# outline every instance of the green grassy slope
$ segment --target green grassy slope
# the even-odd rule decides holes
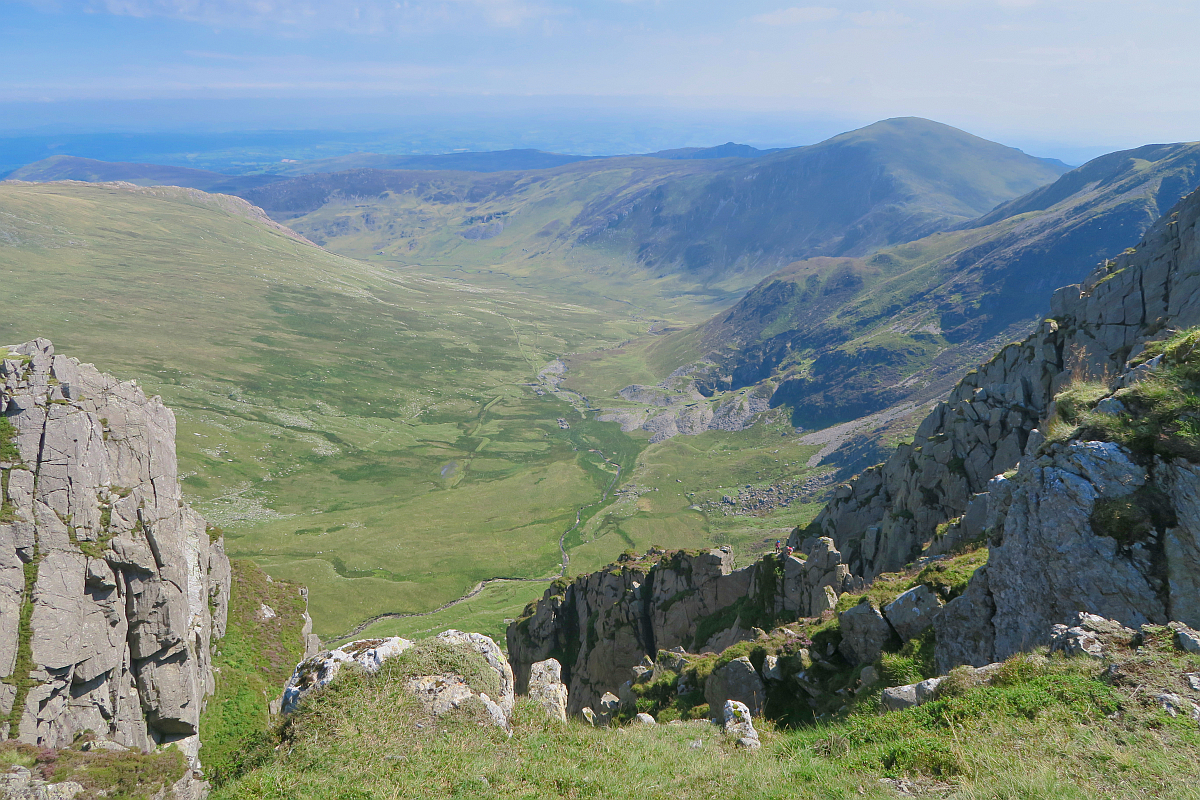
[[[786,425],[742,435],[717,433],[687,447],[621,433],[616,423],[596,423],[536,384],[538,372],[555,356],[616,346],[645,331],[655,311],[672,304],[646,291],[637,306],[550,285],[538,291],[504,274],[402,269],[340,257],[298,240],[236,199],[182,189],[0,183],[0,279],[8,291],[0,341],[17,342],[44,335],[65,352],[163,395],[178,419],[178,451],[185,492],[210,521],[224,528],[232,556],[252,558],[275,577],[310,587],[315,630],[325,636],[341,634],[376,616],[431,612],[490,578],[548,578],[562,563],[558,540],[581,519],[566,540],[572,574],[610,561],[629,546],[703,546],[726,541],[748,553],[776,530],[807,522],[812,510],[800,503],[753,518],[692,509],[688,492],[707,499],[733,482],[761,484],[805,474],[808,449],[778,435]],[[546,586],[544,582],[494,582],[466,602],[427,616],[389,616],[368,628],[370,633],[405,633],[460,625],[496,633]],[[623,481],[661,491],[637,508],[614,478],[619,463]]]
[[[841,710],[792,729],[758,722],[763,749],[746,752],[707,722],[610,729],[587,728],[582,722],[552,723],[532,701],[519,700],[511,738],[486,724],[471,710],[431,719],[387,672],[403,674],[420,666],[404,663],[371,678],[341,674],[328,691],[313,695],[280,733],[282,747],[263,752],[261,765],[216,791],[213,799],[456,797],[569,798],[840,798],[915,796],[1000,800],[1169,797],[1190,800],[1200,798],[1193,774],[1200,733],[1188,715],[1169,716],[1154,697],[1165,690],[1193,697],[1183,673],[1200,668],[1200,657],[1178,653],[1163,631],[1150,631],[1140,649],[1121,648],[1108,664],[1091,660],[1018,656],[1003,665],[991,686],[951,678],[936,699],[922,706],[879,715],[880,688],[836,699]]]
[[[611,425],[577,424],[563,431],[557,418],[580,419],[568,405],[527,385],[555,354],[621,342],[642,327],[617,302],[586,307],[513,289],[365,265],[303,244],[238,211],[237,202],[177,189],[140,189],[78,184],[0,184],[0,272],[8,297],[0,338],[13,343],[44,335],[66,352],[161,393],[177,414],[180,468],[186,490],[210,520],[226,529],[232,555],[254,557],[277,575],[311,587],[317,632],[336,633],[378,612],[430,610],[492,576],[538,577],[551,574],[559,562],[558,541],[580,506],[595,501],[613,476],[596,449],[631,459],[638,448]]]

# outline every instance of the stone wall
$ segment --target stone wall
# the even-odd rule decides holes
[[[174,416],[157,397],[148,399],[134,382],[120,382],[88,365],[55,353],[50,342],[42,339],[0,351],[0,412],[15,428],[18,459],[0,463],[4,505],[0,520],[0,736],[60,748],[88,729],[121,745],[146,750],[165,742],[176,742],[197,766],[199,717],[206,698],[214,689],[210,647],[225,631],[230,570],[221,539],[211,540],[204,519],[184,503],[177,474]]]

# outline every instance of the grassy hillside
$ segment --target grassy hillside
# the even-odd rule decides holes
[[[619,345],[664,320],[645,311],[670,304],[645,293],[633,304],[546,286],[540,291],[502,274],[403,269],[336,256],[295,238],[238,199],[179,189],[104,185],[0,183],[0,277],[8,293],[0,341],[18,342],[46,335],[59,349],[161,394],[177,415],[179,460],[185,491],[209,520],[225,529],[232,556],[252,558],[274,577],[309,586],[316,632],[341,635],[371,617],[431,612],[491,578],[544,579],[558,573],[563,535],[571,574],[606,563],[631,546],[699,546],[725,541],[749,554],[777,530],[808,521],[813,511],[802,502],[751,518],[690,506],[748,483],[760,485],[798,475],[811,448],[779,436],[791,429],[782,423],[747,436],[714,433],[703,445],[646,444],[647,435],[624,435],[614,423],[595,423],[539,383],[538,373],[553,357]],[[428,616],[387,616],[369,630],[403,633],[466,624],[497,635],[546,584],[523,580],[489,584],[469,600]],[[640,488],[613,493],[631,480]]]
[[[406,797],[672,798],[839,798],[915,796],[1002,800],[1169,797],[1190,800],[1200,797],[1194,778],[1194,761],[1200,739],[1195,720],[1167,714],[1153,697],[1164,691],[1186,693],[1183,672],[1200,668],[1200,658],[1176,652],[1168,636],[1151,633],[1140,649],[1118,652],[1111,666],[1091,660],[1017,656],[1005,664],[991,686],[950,679],[937,699],[922,706],[879,715],[879,688],[840,699],[841,710],[815,722],[789,729],[759,722],[762,750],[742,751],[705,721],[599,730],[578,722],[550,723],[541,709],[526,699],[518,702],[512,738],[466,713],[430,719],[384,668],[377,677],[341,676],[328,691],[314,695],[277,735],[282,746],[262,752],[260,766],[217,790],[213,798],[383,798]]]
[[[579,305],[493,283],[483,285],[361,264],[302,243],[256,219],[240,201],[176,189],[141,189],[79,184],[2,184],[0,188],[0,272],[9,300],[0,327],[0,340],[15,342],[46,335],[59,349],[160,393],[177,414],[180,467],[185,489],[211,521],[226,529],[233,556],[252,556],[274,574],[311,587],[317,631],[335,634],[378,612],[431,610],[490,576],[537,577],[552,574],[560,561],[558,538],[574,523],[576,508],[595,501],[614,476],[600,453],[629,464],[640,446],[609,425],[582,422],[569,405],[530,386],[543,364],[560,353],[618,343],[644,327],[619,303]]]

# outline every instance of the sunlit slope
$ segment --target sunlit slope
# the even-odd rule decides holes
[[[739,302],[701,326],[650,340],[629,350],[660,377],[704,354],[719,363],[704,378],[712,389],[740,387],[771,379],[777,387],[771,403],[793,406],[797,425],[821,427],[871,413],[903,400],[936,398],[958,379],[962,371],[1006,341],[1023,336],[1048,309],[1045,298],[1053,288],[1078,281],[1100,261],[1136,244],[1148,226],[1200,182],[1200,144],[1150,145],[1101,157],[957,230],[942,232],[863,257],[828,257],[800,260],[764,279]],[[599,355],[587,365],[594,377],[614,370],[616,356]],[[627,382],[647,382],[645,374],[637,373]],[[619,375],[604,387],[609,394]]]
[[[65,352],[139,381],[175,409],[184,486],[211,521],[225,528],[233,555],[253,556],[274,573],[309,585],[318,632],[336,633],[376,613],[433,609],[486,577],[551,575],[559,563],[558,538],[574,522],[576,507],[596,501],[614,470],[592,449],[631,464],[639,446],[611,426],[584,422],[565,404],[528,386],[545,363],[560,353],[615,344],[640,329],[619,303],[579,305],[491,285],[481,286],[367,265],[323,251],[261,221],[242,201],[185,190],[74,184],[0,184],[0,284],[3,288],[0,340],[14,342],[45,335]]]
[[[1058,177],[1061,167],[941,124],[918,118],[884,121],[808,147],[791,148],[755,158],[686,159],[631,157],[596,159],[549,169],[489,173],[363,169],[299,177],[244,192],[244,196],[313,239],[341,253],[408,263],[498,269],[543,280],[570,280],[582,290],[628,296],[688,296],[731,301],[763,276],[799,258],[823,255],[859,255],[955,226]]]

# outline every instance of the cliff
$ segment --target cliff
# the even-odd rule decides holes
[[[211,643],[224,634],[231,572],[221,539],[211,537],[203,518],[184,503],[177,474],[174,415],[157,397],[148,399],[134,382],[123,382],[55,352],[50,342],[42,339],[0,350],[0,472],[4,479],[0,528],[0,736],[50,748],[63,748],[85,731],[130,749],[146,750],[173,741],[198,769],[198,722],[206,698],[214,690]]]
[[[986,492],[990,479],[1016,466],[1026,448],[1030,432],[1048,415],[1055,395],[1075,377],[1118,375],[1145,341],[1172,328],[1190,327],[1200,322],[1200,244],[1197,240],[1200,192],[1191,193],[1148,232],[1139,245],[1094,270],[1083,283],[1062,288],[1054,294],[1049,316],[1027,340],[1004,347],[991,361],[965,376],[945,402],[939,403],[922,423],[912,444],[901,445],[884,464],[874,467],[837,489],[835,497],[808,528],[792,535],[795,543],[814,536],[830,536],[844,554],[852,571],[867,578],[896,569],[916,558],[934,537],[937,526],[963,517],[973,496]],[[965,538],[982,536],[983,505],[963,520]]]

